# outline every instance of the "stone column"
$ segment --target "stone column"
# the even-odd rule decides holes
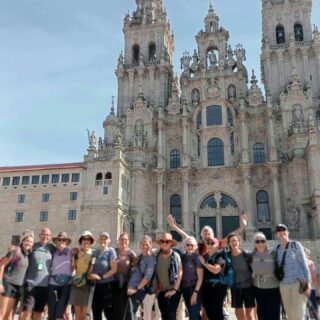
[[[247,214],[248,218],[248,224],[245,231],[246,236],[246,240],[249,241],[251,240],[255,231],[254,220],[255,222],[254,215],[252,208],[252,194],[250,182],[251,177],[250,170],[250,165],[241,165],[241,167],[243,178],[243,199],[245,199],[245,213]]]
[[[154,67],[150,67],[149,70],[149,83],[150,87],[149,92],[149,96],[153,98],[154,100],[155,95],[155,69]],[[153,102],[154,103],[156,101],[153,101]]]
[[[181,169],[183,184],[182,206],[182,218],[184,229],[185,232],[189,233],[190,229],[191,231],[190,222],[191,212],[189,206],[189,169]]]
[[[131,103],[134,99],[134,70],[129,70],[128,74],[129,82],[129,95],[128,99],[129,101],[127,102]]]
[[[278,65],[278,73],[280,77],[280,87],[284,86],[285,84],[284,74],[284,69],[283,52],[281,51],[277,51]]]
[[[189,159],[188,140],[188,123],[186,107],[185,105],[183,108],[182,129],[183,128],[182,136],[183,142],[183,152],[182,163],[182,167],[186,167],[189,166]]]
[[[282,219],[281,204],[280,197],[279,178],[279,162],[275,163],[273,163],[270,167],[272,176],[273,190],[273,195],[274,201],[273,205],[274,209],[274,224],[277,225],[280,223],[283,223]]]
[[[167,71],[163,66],[160,71],[160,95],[159,100],[163,106],[166,106],[166,81]]]
[[[308,85],[310,83],[310,79],[309,77],[310,73],[309,66],[308,53],[308,49],[304,48],[303,47],[302,53],[303,51],[303,57],[304,71],[305,77],[305,81]]]
[[[163,222],[164,218],[163,205],[163,193],[164,179],[164,175],[165,171],[163,170],[158,170],[156,171],[157,179],[156,181],[157,185],[157,225],[156,232],[163,232]]]
[[[267,97],[267,114],[268,124],[267,122],[268,130],[268,134],[269,154],[269,161],[277,161],[277,152],[275,144],[274,125],[273,121],[272,108],[272,96],[268,94]]]
[[[164,116],[163,110],[160,106],[158,109],[158,153],[157,164],[157,168],[164,168],[164,158],[165,160],[164,153],[164,122],[163,124]]]
[[[220,238],[221,240],[222,236],[222,217],[221,213],[220,202],[222,198],[220,191],[218,191],[214,193],[214,198],[216,202],[217,206],[216,213],[216,237]]]
[[[248,136],[248,132],[246,116],[245,102],[244,99],[240,99],[240,111],[241,129],[240,127],[241,135],[241,163],[248,163],[249,161],[249,149]]]

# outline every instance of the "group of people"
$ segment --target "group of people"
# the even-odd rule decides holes
[[[101,232],[96,240],[90,231],[84,231],[80,236],[76,247],[70,248],[71,241],[66,232],[61,232],[51,240],[51,231],[47,227],[40,232],[39,242],[34,243],[34,233],[28,229],[22,234],[20,246],[11,247],[6,255],[0,262],[0,319],[12,320],[19,301],[20,303],[20,319],[24,320],[31,319],[40,320],[47,308],[48,320],[73,319],[70,310],[72,306],[76,320],[85,320],[90,313],[94,320],[102,320],[102,313],[109,320],[129,320],[136,319],[138,311],[143,305],[143,320],[151,320],[154,307],[156,312],[156,319],[175,320],[182,296],[191,320],[207,319],[212,320],[225,320],[224,304],[229,287],[237,320],[280,320],[280,309],[282,304],[289,320],[306,320],[306,307],[309,296],[315,317],[318,311],[316,302],[319,292],[314,265],[307,257],[303,247],[299,242],[289,240],[288,228],[283,224],[276,226],[276,233],[281,243],[273,250],[268,249],[265,235],[259,232],[254,235],[254,249],[250,252],[242,249],[239,233],[246,227],[246,215],[242,215],[240,227],[222,240],[215,239],[212,228],[207,226],[202,229],[200,241],[187,234],[176,225],[173,217],[169,215],[167,219],[169,225],[184,238],[183,248],[177,249],[178,243],[168,231],[154,240],[145,234],[140,241],[140,253],[136,254],[129,246],[129,237],[126,232],[119,235],[117,248],[110,247],[110,236],[108,232]],[[157,248],[152,248],[155,241]]]

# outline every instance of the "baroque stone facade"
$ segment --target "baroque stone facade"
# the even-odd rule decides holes
[[[66,213],[70,199],[63,197],[63,190],[72,190],[61,183],[54,187],[52,183],[40,184],[36,189],[32,184],[12,186],[13,177],[42,174],[42,170],[49,170],[50,178],[54,174],[61,176],[68,166],[45,168],[0,168],[1,189],[0,197],[0,211],[6,222],[1,228],[0,237],[4,240],[27,227],[41,228],[43,223],[25,218],[20,224],[13,221],[22,204],[17,205],[17,196],[22,193],[28,195],[61,189],[61,195],[51,202],[51,207],[64,208],[57,213],[49,213],[48,224],[52,225],[54,230],[66,229],[75,238],[82,229],[90,229],[95,233],[107,228],[115,239],[122,230],[128,230],[136,243],[143,234],[154,234],[167,228],[165,217],[170,211],[186,231],[198,234],[203,225],[212,225],[220,238],[238,226],[240,213],[247,212],[249,220],[245,238],[251,239],[254,230],[261,230],[270,238],[274,238],[273,227],[280,222],[287,223],[294,237],[305,239],[319,239],[320,232],[320,33],[316,27],[311,28],[311,0],[262,0],[262,23],[263,27],[261,61],[261,72],[266,94],[258,87],[255,72],[249,74],[245,66],[246,51],[240,44],[233,48],[228,44],[229,32],[219,25],[219,18],[211,4],[204,20],[204,28],[196,36],[196,48],[192,54],[185,52],[181,58],[182,73],[178,79],[173,70],[174,40],[162,0],[136,0],[136,10],[124,18],[125,49],[119,56],[116,72],[118,81],[117,112],[112,101],[111,112],[103,123],[104,137],[97,138],[94,132],[88,132],[89,144],[87,155],[77,169],[81,176],[79,184],[74,186],[82,196],[78,199],[76,220],[69,227]],[[38,212],[43,207],[34,201],[25,211]]]

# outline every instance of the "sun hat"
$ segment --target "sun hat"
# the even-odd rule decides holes
[[[164,241],[170,241],[171,243],[171,247],[173,247],[177,245],[179,243],[172,237],[171,233],[163,233],[159,238],[154,241],[159,245],[161,245],[161,242]]]
[[[71,241],[71,240],[68,236],[66,232],[59,232],[59,235],[58,233],[57,237],[52,238],[52,240],[56,245],[56,241],[59,239],[65,239],[66,241],[66,245],[70,245]]]
[[[82,241],[83,236],[84,237],[88,237],[91,238],[91,244],[95,243],[94,242],[94,239],[92,233],[90,231],[86,230],[84,231],[83,231],[78,241],[80,245]]]

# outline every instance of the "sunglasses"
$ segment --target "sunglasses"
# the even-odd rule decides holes
[[[89,237],[83,237],[82,240],[86,241],[90,241],[93,240]]]
[[[256,245],[257,244],[261,244],[259,243],[263,244],[266,243],[266,240],[262,239],[260,240],[255,240]]]
[[[66,242],[66,239],[62,238],[57,239],[58,242]]]
[[[215,243],[213,242],[207,242],[207,246],[214,246]]]
[[[196,245],[192,244],[188,243],[187,245],[186,243],[186,247],[194,247]]]
[[[279,232],[286,231],[286,229],[284,228],[279,228],[275,230],[277,231],[275,232]]]
[[[160,240],[160,243],[163,244],[167,244],[171,243],[171,240]]]

